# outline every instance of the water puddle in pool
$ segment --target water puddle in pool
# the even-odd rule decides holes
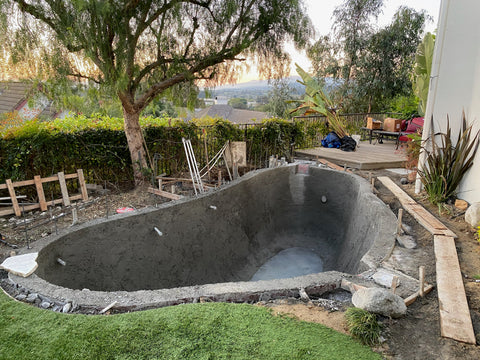
[[[308,248],[294,247],[281,251],[260,267],[250,280],[252,281],[265,280],[282,279],[306,275],[323,271],[323,263],[321,258],[315,253]]]

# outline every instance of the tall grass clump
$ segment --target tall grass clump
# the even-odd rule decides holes
[[[345,314],[347,326],[349,331],[353,337],[359,340],[365,345],[372,346],[378,344],[380,336],[381,330],[381,325],[377,320],[376,315],[362,309],[354,307],[350,307],[352,308],[348,308]]]
[[[425,163],[419,171],[421,181],[427,194],[429,200],[432,204],[439,205],[455,198],[457,188],[463,177],[473,164],[473,162],[478,146],[478,139],[479,131],[472,135],[472,126],[467,126],[465,113],[462,114],[462,127],[459,132],[456,142],[452,142],[452,133],[447,116],[447,128],[445,133],[434,133],[432,116],[432,123],[430,140],[431,148],[423,146],[426,154]]]

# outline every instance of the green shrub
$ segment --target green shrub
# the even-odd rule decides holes
[[[32,120],[10,127],[0,134],[0,184],[9,179],[15,181],[31,179],[36,175],[46,177],[58,172],[73,173],[79,168],[83,169],[87,182],[102,183],[106,181],[113,183],[129,182],[132,178],[132,170],[129,149],[123,129],[123,119],[97,115],[90,117],[79,115],[47,122]],[[164,117],[159,118],[147,117],[140,120],[153,169],[158,173],[176,174],[188,170],[183,148],[182,137],[191,139],[194,152],[200,167],[205,166],[205,139],[210,154],[216,154],[227,141],[247,141],[247,162],[263,166],[270,155],[289,156],[291,144],[302,138],[303,134],[298,125],[284,120],[272,119],[245,130],[238,126],[222,119],[211,119],[200,127],[194,122],[185,123],[181,120]]]
[[[347,310],[345,314],[347,326],[349,331],[352,335],[354,337],[361,341],[363,344],[371,346],[379,343],[379,339],[381,330],[381,324],[379,324],[377,320],[376,315],[369,312],[365,310],[358,308],[352,307]]]

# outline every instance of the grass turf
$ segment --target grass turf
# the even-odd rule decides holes
[[[184,305],[139,312],[108,316],[66,315],[39,309],[12,300],[0,291],[0,359],[207,359],[382,359],[379,355],[345,335],[318,324],[303,322],[284,316],[273,316],[268,309],[242,304],[209,303]]]

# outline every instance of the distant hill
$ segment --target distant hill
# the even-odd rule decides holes
[[[253,80],[247,82],[235,84],[222,85],[210,90],[212,98],[219,96],[224,96],[228,98],[236,97],[240,97],[248,99],[254,99],[258,97],[265,96],[272,90],[272,83],[267,80]],[[292,90],[291,95],[303,95],[305,91],[305,87],[297,81],[302,79],[298,76],[291,76],[287,78],[288,84]],[[330,78],[326,78],[326,85],[327,89],[334,87],[337,82]],[[199,94],[199,98],[205,98],[205,93],[202,88]]]

